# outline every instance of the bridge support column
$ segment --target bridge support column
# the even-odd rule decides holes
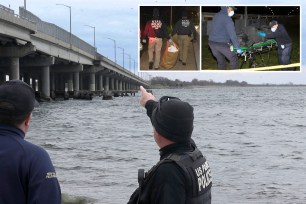
[[[103,76],[104,75],[100,74],[97,76],[99,77],[98,86],[98,90],[103,91],[104,90],[103,85]]]
[[[110,90],[115,90],[114,87],[114,78],[111,78],[110,81]]]
[[[95,91],[95,85],[96,87],[95,80],[95,73],[90,73],[89,78],[89,90],[91,91]]]
[[[35,92],[37,89],[37,88],[36,85],[37,87],[36,79],[37,78],[32,78],[32,88]]]
[[[119,83],[118,79],[115,79],[115,90],[119,90]]]
[[[40,83],[42,88],[42,98],[50,100],[50,70],[49,66],[45,66],[43,67],[42,68],[42,74]]]
[[[30,83],[30,75],[27,73],[25,73],[24,76],[24,82],[28,84],[28,85],[32,85]]]
[[[10,72],[9,77],[10,75],[9,79],[11,80],[15,79],[19,79],[20,75],[19,74],[19,57],[10,57],[9,60],[9,74]]]
[[[5,73],[2,73],[1,71],[0,76],[0,84],[1,84],[6,81],[6,77]]]
[[[68,91],[73,91],[73,73],[68,73],[68,78],[67,82],[68,86]]]
[[[120,79],[119,84],[119,91],[120,91],[124,90],[122,88],[122,83],[123,83]]]
[[[105,78],[105,86],[104,87],[105,91],[109,91],[109,78],[107,75]]]
[[[74,74],[73,72],[73,76],[74,80],[73,83],[73,87],[74,91],[79,91],[80,89],[80,77],[79,72],[75,72]]]

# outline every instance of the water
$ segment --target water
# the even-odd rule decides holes
[[[159,98],[163,95],[177,96],[189,102],[194,106],[195,120],[193,137],[201,150],[210,163],[213,177],[213,203],[217,204],[230,203],[306,203],[306,171],[305,134],[306,130],[305,109],[306,102],[305,87],[246,87],[242,88],[218,87],[176,90],[155,90],[154,94]],[[143,168],[148,169],[159,160],[159,153],[152,136],[152,127],[144,109],[138,105],[138,97],[124,97],[109,101],[102,101],[100,97],[90,101],[75,100],[44,103],[34,111],[31,129],[27,136],[28,140],[43,147],[48,151],[55,166],[61,186],[63,192],[72,195],[85,196],[94,200],[93,203],[114,204],[126,203],[137,185],[137,168]]]

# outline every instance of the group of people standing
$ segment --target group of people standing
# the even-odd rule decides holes
[[[167,26],[161,18],[160,15],[159,9],[155,8],[153,10],[153,16],[151,20],[147,21],[142,37],[142,42],[147,44],[147,37],[148,39],[148,46],[149,64],[148,62],[149,69],[159,69],[161,57],[161,53],[163,44],[163,39],[167,39],[172,43],[172,37],[177,34],[177,38],[180,51],[179,58],[178,60],[182,63],[182,65],[186,66],[189,46],[192,40],[195,40],[196,32],[195,26],[189,18],[187,12],[183,11],[181,15],[181,19],[177,21],[171,33],[169,34]],[[155,57],[153,56],[155,52]]]
[[[234,16],[236,8],[233,6],[223,6],[219,12],[213,16],[211,32],[209,34],[209,46],[213,55],[216,58],[219,70],[226,70],[226,61],[229,60],[229,69],[238,69],[238,58],[237,54],[241,54],[242,52],[236,33],[234,23],[231,18]],[[285,65],[291,63],[290,60],[292,49],[292,41],[286,30],[284,26],[280,24],[275,20],[272,20],[269,25],[272,33],[268,34],[260,31],[258,33],[259,36],[264,37],[268,39],[275,39],[278,45],[278,54],[279,64]],[[237,49],[237,53],[233,50],[229,49],[231,44]]]

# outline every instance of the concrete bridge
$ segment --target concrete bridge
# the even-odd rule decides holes
[[[56,93],[65,92],[73,92],[76,94],[83,89],[92,92],[124,94],[136,92],[140,85],[149,88],[149,83],[136,75],[98,53],[94,47],[67,31],[53,24],[43,21],[30,12],[20,7],[19,10],[19,15],[16,15],[12,9],[0,5],[0,84],[9,76],[9,79],[21,79],[30,84],[35,91],[39,92],[43,99],[48,99]]]

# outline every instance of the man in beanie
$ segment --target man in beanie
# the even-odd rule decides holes
[[[38,106],[33,89],[27,84],[19,80],[12,80],[3,83],[0,87],[0,203],[11,204],[61,204],[61,192],[54,168],[48,154],[44,149],[24,140],[25,135],[29,128],[34,107]]]
[[[140,104],[147,109],[147,114],[150,118],[154,131],[154,138],[156,143],[160,148],[160,161],[146,174],[144,178],[138,178],[139,182],[139,187],[132,195],[128,204],[138,203],[153,204],[211,204],[211,191],[212,181],[210,168],[205,158],[197,148],[191,137],[193,129],[193,107],[189,104],[177,98],[173,97],[164,96],[157,102],[154,96],[146,91],[142,86],[141,88],[142,95],[140,99]]]
[[[185,66],[187,61],[188,49],[192,39],[195,40],[196,36],[196,32],[195,27],[192,22],[188,19],[187,13],[188,12],[184,11],[182,13],[182,18],[178,21],[176,23],[174,28],[172,32],[172,36],[176,34],[178,35],[178,42],[180,49],[180,54],[179,61]]]
[[[272,20],[269,24],[271,28],[272,33],[268,34],[265,33],[260,31],[258,33],[259,36],[264,37],[269,39],[274,38],[276,41],[278,45],[278,54],[279,64],[286,65],[291,63],[290,60],[292,49],[292,41],[285,28],[282,24],[277,24],[279,23],[275,20]]]
[[[166,24],[162,21],[160,17],[159,11],[156,7],[153,10],[153,18],[146,23],[145,29],[143,35],[143,43],[146,43],[146,38],[148,37],[149,42],[148,46],[149,64],[149,69],[152,69],[154,65],[154,69],[159,69],[161,54],[161,50],[163,42],[163,38],[168,38],[168,33]],[[154,56],[154,51],[155,53],[155,59]]]

